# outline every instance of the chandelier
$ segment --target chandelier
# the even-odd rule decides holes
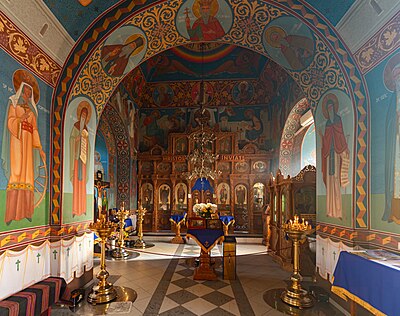
[[[205,126],[209,120],[209,113],[204,109],[205,99],[204,78],[203,80],[204,70],[204,43],[201,43],[202,61],[202,79],[200,83],[199,95],[200,105],[200,115],[195,119],[201,128],[189,136],[189,138],[194,144],[194,148],[187,158],[192,167],[190,171],[185,174],[186,178],[189,180],[200,178],[210,178],[214,180],[222,173],[212,168],[214,164],[217,160],[219,155],[212,153],[213,143],[216,139],[215,135],[210,129],[205,130]]]
[[[192,167],[191,171],[187,172],[186,175],[187,179],[190,180],[200,178],[210,178],[213,180],[217,178],[222,172],[213,169],[213,165],[218,158],[218,155],[211,152],[212,145],[216,138],[215,134],[210,131],[204,130],[204,123],[200,123],[200,130],[191,134],[189,137],[194,143],[194,147],[193,151],[189,154],[187,159]]]

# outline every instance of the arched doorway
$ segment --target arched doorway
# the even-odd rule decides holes
[[[354,130],[356,121],[361,130],[365,130],[364,123],[368,118],[364,114],[367,106],[364,101],[364,87],[350,56],[332,29],[314,12],[300,3],[295,8],[287,3],[276,4],[271,1],[239,2],[218,1],[220,7],[228,6],[233,14],[220,20],[224,34],[213,41],[243,46],[268,56],[283,66],[296,81],[309,101],[311,108],[315,109],[323,103],[323,98],[329,93],[338,94],[340,103],[345,101],[339,96],[342,90],[347,96],[352,112],[357,113],[349,127]],[[145,49],[138,49],[128,69],[166,49],[186,43],[195,42],[196,38],[180,29],[186,22],[183,12],[184,6],[181,1],[164,1],[144,8],[136,7],[132,4],[123,4],[111,11],[104,19],[112,29],[111,33],[98,23],[93,28],[76,47],[74,57],[67,64],[60,80],[60,84],[55,93],[54,111],[56,115],[53,124],[54,135],[53,139],[57,148],[64,148],[57,131],[64,118],[62,114],[65,106],[81,95],[86,95],[96,106],[97,113],[101,113],[104,105],[117,84],[121,81],[125,74],[112,71],[116,76],[112,76],[110,71],[103,62],[105,52],[102,48],[112,45],[111,40],[114,34],[124,33],[127,26],[136,36],[135,45],[144,45]],[[354,170],[361,170],[350,187],[355,193],[357,211],[362,211],[365,205],[365,193],[368,189],[365,182],[366,166],[364,160],[367,134],[362,133],[355,135],[351,164],[355,163]],[[281,28],[288,34],[289,30],[284,27],[289,24],[297,24],[302,32],[288,35],[300,36],[313,41],[312,54],[303,54],[301,58],[288,61],[288,56],[275,41],[285,34],[281,31],[277,32]],[[64,153],[58,151],[54,154],[53,173],[55,189],[60,187],[59,179],[62,167],[60,158]],[[52,213],[58,214],[61,197],[56,195],[52,205]],[[85,59],[85,63],[78,68],[77,62]],[[62,89],[67,83],[71,85],[71,90]],[[298,50],[310,52],[310,46]],[[98,44],[92,45],[94,37]],[[191,5],[190,1],[184,5]]]

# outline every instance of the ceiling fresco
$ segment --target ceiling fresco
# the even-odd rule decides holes
[[[149,59],[140,66],[147,82],[161,82],[183,80],[201,80],[202,77],[209,80],[228,79],[243,79],[250,78],[254,79],[259,77],[261,72],[268,60],[266,57],[247,49],[232,45],[213,43],[202,44],[194,43],[173,48],[159,54]],[[202,52],[201,46],[204,47]]]
[[[118,0],[93,0],[93,2],[81,0],[70,0],[66,1],[54,0],[43,0],[48,7],[60,22],[69,34],[76,41],[79,37],[94,20],[101,14],[115,4],[124,1]],[[87,6],[83,6],[88,2],[90,2]]]
[[[125,1],[127,0],[71,0],[67,1],[53,0],[43,0],[44,2],[56,17],[74,40],[77,40],[82,33],[88,28],[91,23],[97,19],[99,15],[100,15],[114,5]],[[336,25],[356,0],[340,0],[332,1],[310,0],[304,0],[315,10],[316,10],[326,17],[333,25]],[[221,23],[221,29],[226,32],[229,29],[232,17],[226,17],[221,13],[225,18],[220,17]],[[186,37],[196,41],[196,35],[188,32]],[[188,12],[189,19],[194,19],[196,12]],[[228,8],[223,7],[218,11],[222,11]]]
[[[252,51],[232,45],[221,45],[211,44],[208,51],[213,52],[203,57],[206,63],[204,74],[204,95],[203,104],[209,106],[218,106],[253,105],[268,104],[279,97],[284,96],[291,87],[297,87],[286,71],[279,65],[269,60],[265,57]],[[181,71],[174,71],[165,76],[167,80],[158,80],[148,81],[142,67],[138,67],[130,73],[120,84],[139,108],[176,107],[191,107],[201,103],[200,96],[201,69],[193,68],[193,75],[189,76]],[[251,66],[236,68],[232,64],[237,52],[241,55],[252,56],[253,61]],[[221,57],[222,61],[216,62],[214,54],[216,49],[226,55]],[[171,55],[178,56],[183,53],[182,46],[174,49]],[[179,60],[188,61],[197,55],[188,55]],[[194,50],[191,46],[190,51],[199,51],[199,44],[194,44]],[[247,67],[252,68],[252,76],[248,76],[249,72]],[[211,69],[210,65],[216,64],[215,69]],[[258,67],[254,66],[257,60]],[[156,59],[158,55],[150,59]],[[216,70],[221,71],[219,75]],[[187,62],[188,67],[192,66]]]
[[[331,1],[311,0],[304,0],[313,7],[313,9],[319,12],[334,25],[336,25],[349,9],[353,4],[356,0],[339,0]]]

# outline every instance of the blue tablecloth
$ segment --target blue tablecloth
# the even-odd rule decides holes
[[[226,225],[228,225],[233,219],[234,221],[234,216],[227,216],[223,215],[225,216],[219,216],[219,219]]]
[[[179,214],[173,215],[171,215],[171,219],[176,223],[178,223],[182,220],[183,220],[186,214],[187,213],[180,215]]]
[[[387,315],[400,315],[400,270],[390,267],[348,252],[342,251],[339,258],[334,274],[334,280],[332,288],[333,292],[345,299],[348,297],[364,307],[375,315],[379,315],[379,311]]]
[[[186,236],[189,237],[193,237],[200,246],[206,251],[210,251],[215,245],[224,235],[222,230],[202,229],[189,229]]]

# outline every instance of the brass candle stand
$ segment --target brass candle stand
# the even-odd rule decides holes
[[[138,238],[135,242],[134,244],[134,248],[146,248],[146,244],[144,240],[143,239],[143,224],[145,213],[148,211],[145,209],[141,205],[137,211],[137,226],[138,232],[137,234]]]
[[[171,243],[178,244],[184,244],[184,241],[180,233],[181,231],[181,225],[184,224],[185,224],[187,215],[186,212],[184,216],[179,222],[175,222],[171,217],[170,220],[170,221],[175,228],[175,236],[171,241]]]
[[[129,257],[129,253],[124,249],[124,232],[125,220],[129,215],[130,211],[129,210],[125,210],[124,205],[124,201],[119,211],[117,212],[116,216],[119,221],[118,226],[119,224],[119,232],[118,236],[117,247],[112,253],[112,257],[116,259],[126,259]]]
[[[300,241],[313,232],[312,226],[305,221],[300,222],[298,216],[294,216],[294,220],[291,220],[287,223],[282,225],[289,238],[293,241],[293,252],[294,254],[293,273],[291,277],[292,284],[285,289],[281,294],[281,299],[286,303],[290,305],[301,309],[306,308],[312,307],[315,303],[315,298],[311,295],[304,289],[301,287],[301,283],[302,277],[300,274],[299,263],[299,259]]]
[[[107,282],[107,278],[109,277],[109,273],[106,269],[105,258],[105,245],[107,240],[116,229],[116,224],[107,221],[105,215],[101,215],[97,222],[90,224],[89,228],[100,238],[101,252],[100,270],[97,274],[97,278],[99,281],[97,285],[93,287],[87,298],[88,302],[94,305],[109,302],[113,300],[117,297],[117,292],[112,283]]]

